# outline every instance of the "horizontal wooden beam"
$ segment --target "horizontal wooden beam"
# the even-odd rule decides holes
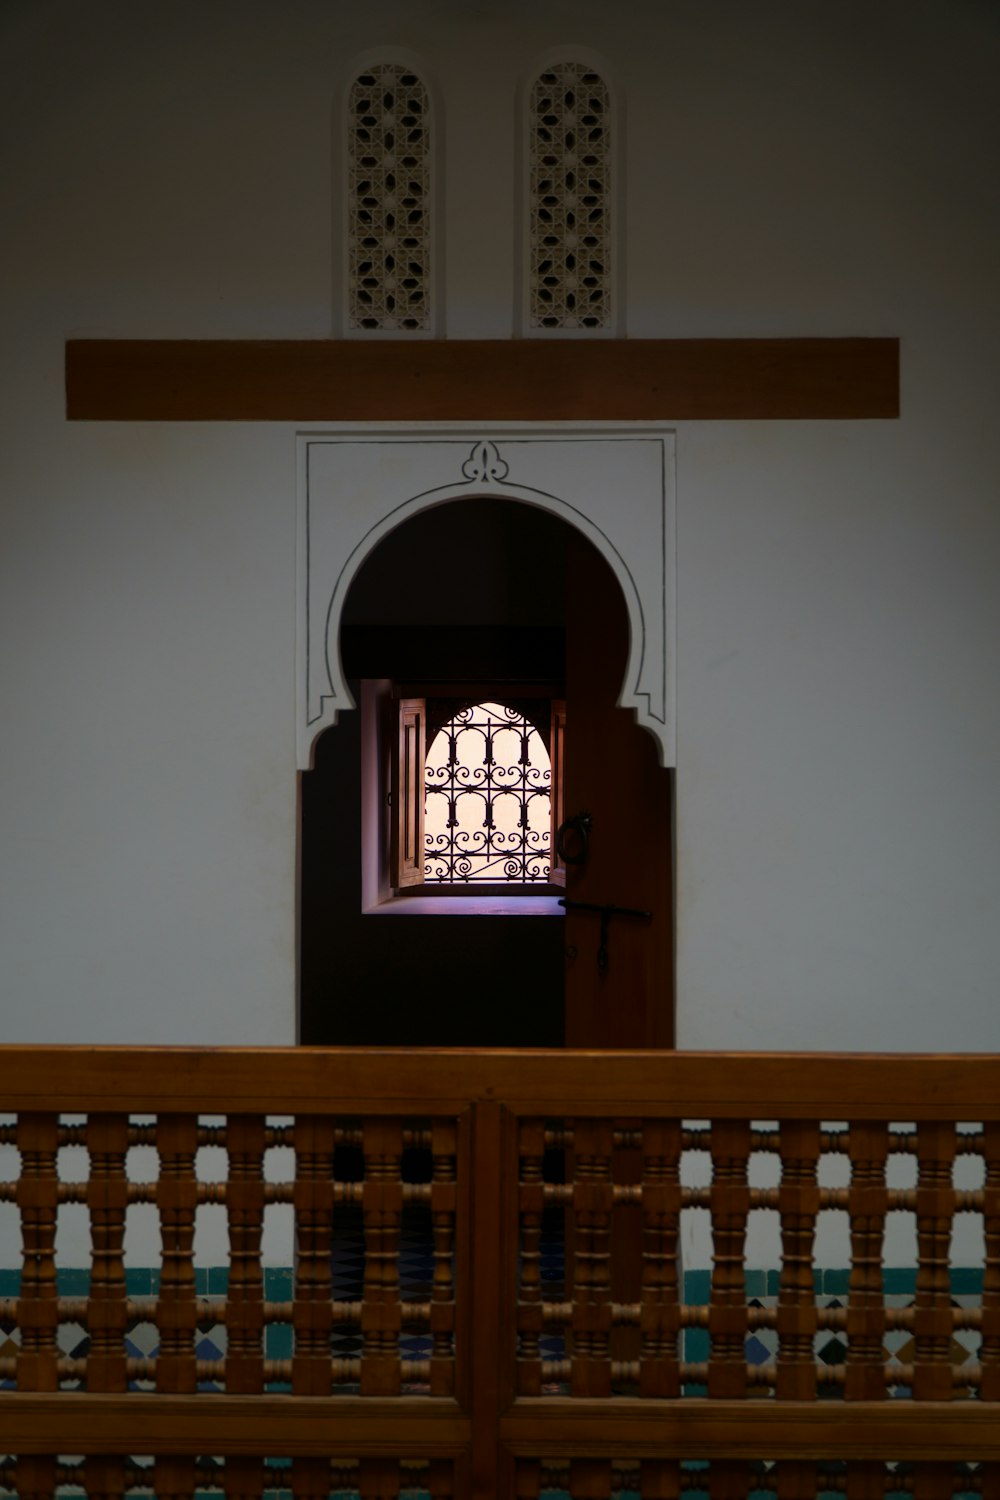
[[[702,1399],[596,1401],[544,1398],[518,1401],[500,1420],[500,1442],[518,1457],[593,1456],[742,1459],[882,1459],[980,1461],[1000,1459],[1000,1410],[995,1403],[710,1401]],[[0,1451],[23,1455],[52,1453],[189,1455],[208,1451],[222,1455],[354,1457],[369,1454],[435,1458],[459,1454],[470,1440],[470,1420],[451,1402],[418,1397],[389,1399],[262,1396],[50,1393],[5,1392],[0,1400]]]
[[[564,1456],[747,1459],[852,1459],[985,1461],[1000,1458],[1000,1406],[977,1402],[851,1402],[727,1401],[691,1399],[677,1401],[635,1400],[593,1401],[573,1399],[518,1400],[500,1422],[501,1441],[517,1456],[539,1458]]]
[[[109,1047],[8,1045],[0,1047],[1,1110],[87,1112],[109,1108],[140,1113],[266,1111],[270,1113],[450,1113],[480,1101],[500,1101],[517,1114],[578,1114],[583,1100],[590,1115],[674,1114],[698,1118],[756,1118],[983,1121],[1000,1119],[1000,1055],[623,1052],[598,1053],[567,1050]]]
[[[400,1457],[438,1458],[459,1454],[468,1444],[471,1424],[452,1401],[414,1397],[393,1399],[330,1397],[132,1394],[128,1396],[63,1392],[48,1394],[4,1392],[0,1398],[0,1453],[47,1455],[54,1453],[190,1455],[208,1452],[221,1455],[350,1458],[370,1453]]]
[[[66,347],[67,416],[70,420],[271,421],[657,421],[730,419],[895,418],[899,413],[899,344],[894,338],[770,339],[419,341],[191,341],[71,340]]]

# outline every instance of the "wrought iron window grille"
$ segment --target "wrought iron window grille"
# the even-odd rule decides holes
[[[448,706],[445,715],[438,704],[432,721],[428,704],[428,746],[425,761],[424,881],[429,884],[464,885],[468,884],[545,885],[550,881],[552,773],[547,742],[548,723],[535,723],[521,707],[487,701]]]

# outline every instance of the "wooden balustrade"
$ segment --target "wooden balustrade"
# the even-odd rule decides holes
[[[526,1500],[758,1496],[1000,1496],[1000,1058],[191,1049],[93,1049],[1,1048],[0,1144],[12,1166],[0,1190],[0,1494],[301,1496],[321,1500],[338,1491],[385,1500],[414,1492],[450,1500]],[[132,1205],[153,1205],[161,1246],[148,1291],[135,1291]],[[891,1293],[890,1217],[911,1215],[915,1249],[906,1296]],[[199,1254],[199,1209],[220,1204],[228,1222],[228,1263],[208,1270]],[[267,1210],[285,1204],[295,1216],[284,1269],[264,1266]],[[60,1209],[82,1204],[90,1222],[90,1266],[67,1260]],[[748,1263],[748,1230],[761,1210],[774,1216],[774,1266]],[[850,1265],[824,1263],[823,1214],[842,1214]],[[956,1261],[956,1215],[975,1214],[983,1230],[974,1263]],[[156,1150],[157,1180],[139,1181],[128,1167],[132,1147]],[[85,1147],[88,1170],[61,1182],[60,1151]],[[227,1171],[198,1175],[200,1148],[224,1149]],[[292,1149],[295,1169],[284,1179],[269,1163],[273,1148]],[[842,1295],[824,1295],[820,1276],[841,1272]],[[153,1327],[155,1346],[130,1348],[135,1329]],[[912,1160],[914,1181],[897,1186],[894,1164]],[[955,1164],[978,1161],[981,1182]]]

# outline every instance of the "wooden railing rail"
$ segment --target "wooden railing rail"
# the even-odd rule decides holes
[[[357,1495],[383,1500],[411,1493],[483,1500],[589,1497],[893,1495],[1000,1495],[1000,1057],[356,1050],[0,1047],[0,1495],[95,1494]],[[202,1215],[225,1219],[224,1250],[213,1258]],[[276,1213],[295,1221],[282,1253],[268,1236]]]

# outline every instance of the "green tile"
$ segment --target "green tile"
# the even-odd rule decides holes
[[[57,1272],[57,1291],[60,1296],[75,1297],[85,1297],[89,1295],[90,1285],[90,1268],[70,1268],[58,1267]]]
[[[134,1298],[144,1298],[149,1296],[151,1291],[151,1271],[147,1268],[126,1268],[125,1276],[127,1294]]]
[[[888,1294],[913,1294],[915,1290],[915,1283],[916,1273],[914,1268],[885,1268],[883,1272],[883,1293]]]
[[[229,1266],[217,1266],[209,1269],[208,1278],[208,1291],[210,1295],[224,1295],[228,1292]]]
[[[747,1298],[762,1297],[766,1295],[767,1272],[763,1270],[756,1270],[746,1269],[745,1274],[745,1294]]]
[[[953,1267],[950,1272],[950,1291],[957,1295],[980,1295],[982,1291],[983,1279],[983,1272],[981,1267]]]
[[[293,1272],[291,1268],[285,1267],[264,1267],[264,1287],[266,1300],[283,1302],[292,1300],[293,1290]]]
[[[17,1297],[20,1292],[21,1273],[19,1269],[11,1269],[0,1269],[0,1297]]]
[[[687,1363],[698,1363],[708,1361],[710,1353],[710,1335],[706,1329],[698,1328],[689,1328],[685,1330],[684,1345],[684,1358]]]
[[[684,1299],[686,1304],[693,1305],[708,1305],[710,1298],[711,1272],[706,1269],[686,1271],[684,1275]]]
[[[265,1358],[269,1360],[284,1360],[291,1359],[293,1354],[293,1330],[290,1324],[268,1324],[265,1328]]]
[[[200,1297],[207,1296],[209,1288],[209,1270],[205,1267],[195,1267],[195,1287],[196,1295]]]
[[[822,1291],[827,1294],[843,1297],[849,1293],[850,1273],[850,1268],[843,1269],[827,1269],[822,1274]]]

